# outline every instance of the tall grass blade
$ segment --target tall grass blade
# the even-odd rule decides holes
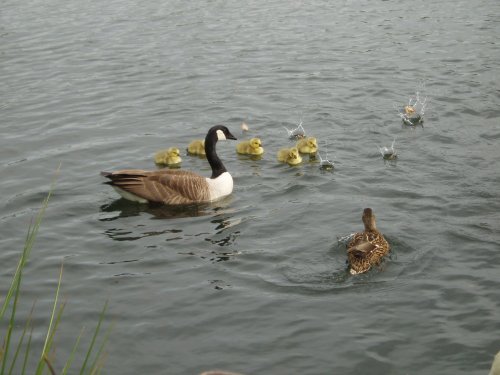
[[[33,327],[32,325],[25,353],[22,370],[21,374],[23,375],[26,373],[26,369],[29,355],[31,347],[31,343],[33,334]]]
[[[38,366],[36,372],[37,375],[42,375],[44,366],[47,361],[46,360],[51,344],[51,338],[53,338],[55,329],[54,324],[54,319],[56,316],[56,312],[61,284],[63,272],[63,264],[61,264],[61,268],[58,283],[56,290],[56,293],[53,307],[49,325],[41,356],[39,360]],[[62,313],[61,309],[57,315],[57,319],[55,319],[56,325]],[[65,309],[63,304],[62,309]]]
[[[9,369],[9,374],[12,374],[16,362],[22,345],[24,340],[24,338],[29,327],[31,327],[33,313],[35,304],[33,302],[32,308],[28,317],[28,319],[25,325],[22,333],[20,338],[13,358]]]
[[[2,320],[15,289],[22,271],[28,259],[44,215],[50,199],[55,187],[56,180],[61,168],[61,163],[56,171],[56,175],[53,180],[46,198],[45,198],[33,224],[33,220],[30,224],[22,254],[17,267],[9,290],[0,310],[0,320]]]
[[[93,348],[103,320],[104,318],[105,313],[107,309],[108,301],[106,301],[104,305],[103,309],[100,315],[99,320],[97,325],[92,339],[89,347],[84,361],[80,370],[80,375],[83,375],[88,361],[92,352]]]
[[[103,358],[102,353],[104,349],[109,338],[109,336],[113,328],[113,325],[110,325],[106,331],[102,342],[95,356],[94,362],[92,364],[91,368],[94,372],[96,370],[95,369],[103,366]]]
[[[71,353],[70,352],[70,356],[67,361],[61,373],[61,375],[66,375],[72,363],[77,349],[85,328],[82,328]]]
[[[43,357],[43,359],[47,366],[51,374],[52,375],[56,375],[56,374],[55,370],[50,361],[47,355],[45,354]]]
[[[6,337],[2,363],[1,370],[1,375],[5,375],[5,370],[8,358],[8,354],[10,346],[10,342],[13,328],[14,326],[18,300],[19,298],[21,281],[22,279],[22,267],[20,270],[14,290],[14,299],[11,314],[7,331],[7,335]]]

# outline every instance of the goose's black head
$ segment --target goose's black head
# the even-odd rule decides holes
[[[226,171],[225,167],[217,155],[215,146],[217,141],[229,139],[236,140],[236,136],[232,135],[228,128],[222,125],[216,125],[209,129],[205,139],[205,150],[207,157],[207,159],[212,169],[212,174],[211,178],[215,178]]]
[[[212,142],[216,142],[219,140],[224,140],[229,139],[236,140],[237,138],[233,135],[231,133],[226,126],[220,125],[216,125],[209,129],[209,130],[206,137],[206,142],[208,141]]]

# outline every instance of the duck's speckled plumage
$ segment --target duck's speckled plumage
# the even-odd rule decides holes
[[[359,274],[368,271],[371,267],[380,263],[382,259],[390,250],[390,246],[382,234],[377,230],[375,218],[371,208],[365,208],[363,213],[362,220],[366,229],[362,232],[355,233],[352,240],[348,244],[347,252],[349,264],[349,270],[351,274]]]

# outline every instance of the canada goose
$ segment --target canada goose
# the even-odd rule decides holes
[[[191,142],[190,142],[187,149],[187,152],[192,155],[197,155],[204,156],[206,155],[205,150],[205,141],[203,140],[195,140]]]
[[[154,159],[155,163],[159,165],[163,165],[172,166],[180,164],[182,160],[180,156],[180,150],[175,147],[171,147],[166,150],[160,151],[155,154]]]
[[[137,170],[121,170],[114,172],[101,172],[103,176],[111,179],[106,183],[111,185],[123,198],[142,203],[155,202],[173,205],[189,204],[214,201],[230,194],[233,189],[233,180],[216,153],[216,144],[218,140],[236,139],[225,126],[217,125],[209,130],[205,139],[205,147],[207,158],[212,170],[211,178],[206,178],[190,171],[165,169],[153,171]]]
[[[300,153],[307,154],[314,154],[316,153],[318,149],[317,142],[316,138],[312,137],[308,137],[299,140],[296,146]]]
[[[295,147],[293,147],[289,149],[288,148],[282,149],[277,153],[277,157],[278,161],[287,163],[290,165],[296,165],[301,163],[302,162],[302,158],[299,153],[298,149]]]
[[[352,275],[363,273],[367,271],[373,266],[379,264],[382,259],[389,251],[390,247],[383,234],[378,231],[376,227],[375,215],[373,213],[371,208],[365,208],[363,214],[362,219],[365,228],[364,232],[359,232],[354,234],[353,238],[349,243],[347,247],[347,253],[349,264],[349,270]]]
[[[253,138],[248,141],[244,141],[236,145],[236,150],[238,154],[251,155],[260,155],[264,153],[264,150],[262,146],[261,141],[259,138]]]

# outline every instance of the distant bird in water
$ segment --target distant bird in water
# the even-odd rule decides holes
[[[154,160],[157,165],[164,166],[179,166],[182,161],[181,157],[180,156],[180,150],[176,147],[171,147],[166,150],[160,151],[155,154],[154,159]]]
[[[192,140],[194,141],[190,142],[187,148],[187,152],[192,155],[206,156],[205,149],[205,141],[203,140]]]
[[[210,179],[189,171],[165,169],[152,171],[138,170],[121,170],[113,172],[101,172],[103,176],[109,179],[108,183],[124,198],[133,201],[143,203],[153,202],[174,205],[190,204],[215,201],[232,193],[233,187],[233,180],[216,153],[216,144],[218,140],[236,139],[225,126],[218,125],[209,129],[205,139],[205,150],[212,172]]]
[[[301,163],[302,162],[302,158],[297,148],[295,147],[291,147],[293,148],[288,148],[282,149],[277,153],[277,157],[278,161],[287,163],[290,165],[297,165]]]
[[[300,153],[307,154],[315,154],[318,150],[317,142],[316,138],[312,137],[308,137],[306,138],[301,139],[297,142],[296,146]]]
[[[362,216],[362,220],[364,224],[364,232],[359,232],[354,234],[353,238],[347,246],[347,253],[349,264],[349,270],[352,275],[360,274],[368,271],[371,267],[380,263],[382,259],[389,251],[390,247],[383,234],[378,231],[376,227],[376,221],[375,216],[371,208],[365,208]]]
[[[237,144],[236,149],[236,150],[238,154],[247,155],[262,155],[264,152],[261,141],[259,138],[251,138],[250,140],[241,142],[242,143]]]
[[[489,375],[500,375],[500,352],[498,352],[495,357],[490,370]]]

